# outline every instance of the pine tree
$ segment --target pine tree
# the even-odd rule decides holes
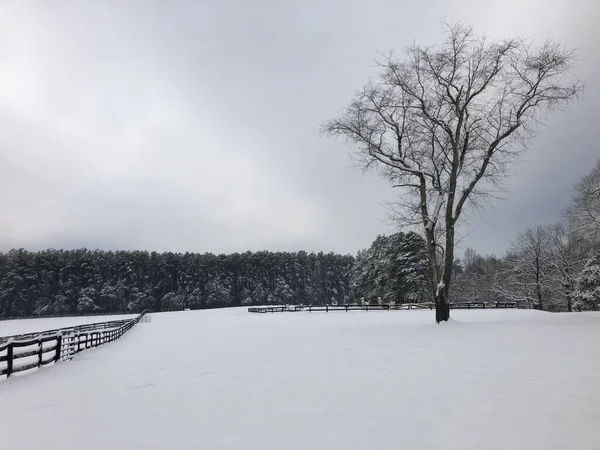
[[[356,298],[364,297],[366,301],[375,302],[380,296],[384,301],[403,303],[424,301],[427,297],[427,259],[423,238],[415,233],[398,233],[388,236],[378,236],[369,249],[358,252],[351,274],[353,293]]]
[[[574,307],[577,311],[590,310],[596,311],[600,304],[600,255],[595,255],[590,257],[576,281],[576,289],[574,297]]]

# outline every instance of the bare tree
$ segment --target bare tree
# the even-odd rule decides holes
[[[562,291],[566,304],[567,311],[572,312],[573,297],[576,285],[576,277],[582,269],[585,259],[580,243],[576,235],[570,230],[568,226],[562,223],[552,225],[548,229],[548,241],[550,256],[550,263],[553,269],[553,276],[556,280],[558,285]]]
[[[576,195],[572,205],[567,212],[569,222],[574,230],[582,237],[590,241],[593,245],[598,246],[600,243],[600,159],[594,168],[589,174],[582,178],[576,186]]]
[[[534,286],[532,286],[528,275],[521,263],[522,259],[522,255],[509,252],[504,259],[500,270],[493,286],[493,289],[503,300],[516,302],[519,305],[523,305],[529,308],[533,308],[537,304],[537,300]]]
[[[511,160],[525,147],[525,142],[548,113],[565,105],[582,91],[583,85],[578,81],[569,81],[566,77],[573,63],[573,52],[549,41],[537,47],[527,40],[513,39],[496,42],[476,37],[470,27],[461,24],[448,27],[447,38],[440,47],[411,46],[406,51],[406,58],[400,61],[392,53],[380,62],[381,73],[357,94],[340,118],[323,123],[323,133],[344,137],[357,148],[356,156],[364,168],[377,167],[402,191],[399,209],[404,223],[421,226],[427,241],[430,278],[436,306],[437,323],[449,319],[449,290],[452,274],[457,224],[468,202],[476,202],[497,189]]]
[[[497,291],[493,288],[497,281],[498,273],[501,266],[501,261],[493,255],[481,256],[474,250],[470,248],[465,250],[464,257],[461,261],[462,270],[457,273],[456,270],[453,270],[453,282],[451,288],[451,295],[454,300],[460,302],[492,302],[497,300],[498,295]]]
[[[549,228],[540,226],[526,230],[518,236],[507,256],[504,275],[496,286],[496,290],[506,298],[515,301],[525,301],[529,307],[537,305],[540,309],[544,309],[545,294],[548,290],[552,280],[553,260],[550,250],[550,235]]]

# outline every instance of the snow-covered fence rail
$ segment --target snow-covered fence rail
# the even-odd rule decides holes
[[[14,373],[28,370],[58,361],[60,357],[61,341],[61,334],[54,336],[39,336],[38,338],[24,341],[16,341],[10,340],[6,343],[0,346],[0,364],[5,363],[5,368],[0,370],[0,376],[5,375],[7,378]],[[43,359],[46,353],[51,353],[50,358]]]
[[[15,373],[22,372],[60,361],[62,359],[71,359],[78,352],[105,344],[118,339],[140,321],[146,321],[146,311],[133,319],[106,322],[91,324],[27,334],[0,338],[0,379],[3,377],[7,378]],[[46,357],[48,353],[50,357]]]
[[[263,306],[249,307],[248,311],[253,313],[282,312],[294,312],[305,311],[312,312],[323,311],[327,312],[332,311],[352,311],[356,310],[369,311],[381,310],[420,309],[433,309],[433,303],[420,303],[392,304],[389,303],[375,304],[362,303],[364,304],[347,304],[335,305],[331,304],[317,305],[312,304],[306,305]]]
[[[430,310],[434,309],[434,304],[429,301],[424,303],[405,303],[399,304],[389,303],[373,304],[365,303],[361,304],[323,305],[294,305],[272,306],[257,306],[248,308],[248,312],[255,313],[295,312],[304,311],[312,312],[323,311],[327,312],[332,311],[352,311],[401,310]],[[492,303],[478,302],[467,302],[463,303],[450,303],[451,309],[484,309],[488,308],[492,309],[501,308],[516,308],[516,302],[496,302]]]
[[[49,336],[54,335],[59,332],[71,331],[76,333],[78,332],[82,333],[92,331],[107,329],[118,328],[133,319],[121,319],[119,320],[109,321],[78,325],[79,326],[66,327],[42,331],[8,336],[0,336],[0,344],[9,340],[9,339],[16,340],[27,340],[32,338],[36,338],[41,335],[44,336]]]

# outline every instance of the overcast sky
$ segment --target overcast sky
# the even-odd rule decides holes
[[[554,221],[570,201],[573,185],[600,156],[600,29],[595,22],[600,15],[599,0],[511,0],[333,1],[229,0],[167,1],[157,0],[39,1],[13,0],[0,3],[0,250],[56,248],[144,249],[161,251],[230,252],[250,250],[318,250],[351,253],[370,245],[377,234],[393,231],[383,204],[396,194],[375,174],[363,174],[353,169],[344,143],[319,137],[319,123],[338,114],[373,72],[375,53],[401,49],[413,42],[434,44],[443,38],[441,21],[465,21],[491,37],[529,36],[540,40],[551,37],[579,49],[576,73],[590,82],[585,96],[566,112],[555,115],[513,172],[510,193],[470,220],[462,246],[472,246],[481,253],[503,254],[517,233],[527,227]]]

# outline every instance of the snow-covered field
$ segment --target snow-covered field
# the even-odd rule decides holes
[[[18,334],[24,334],[33,332],[42,331],[85,324],[110,321],[136,317],[136,314],[130,315],[115,315],[67,317],[28,319],[22,319],[6,320],[0,321],[0,336],[6,336]]]
[[[141,323],[117,342],[77,355],[73,361],[0,382],[0,448],[57,450],[216,449],[274,450],[311,449],[369,450],[374,449],[575,450],[600,449],[600,314],[557,314],[519,310],[453,311],[454,322],[435,326],[432,311],[418,311],[254,314],[238,309],[152,314],[152,323]]]

